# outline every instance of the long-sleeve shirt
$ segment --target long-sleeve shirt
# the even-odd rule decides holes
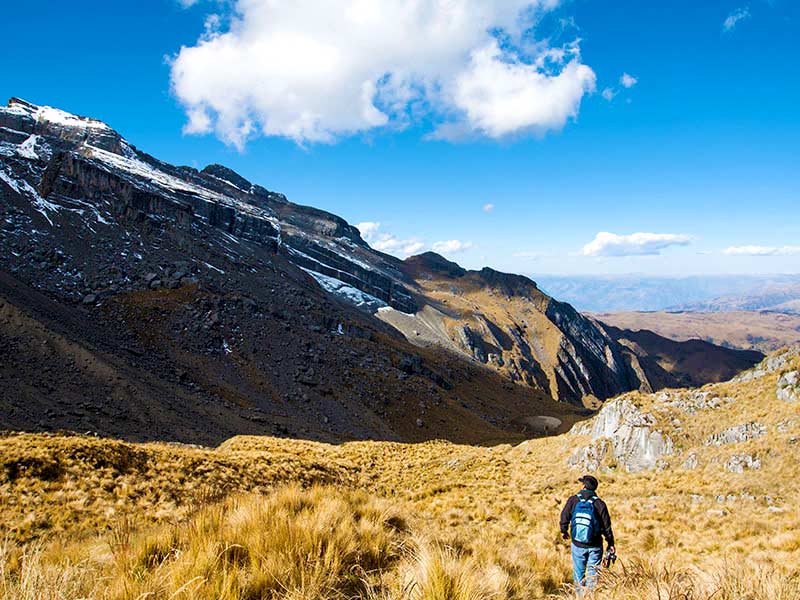
[[[583,543],[573,540],[572,541],[577,547],[589,548],[602,547],[602,538],[604,537],[609,546],[615,546],[610,516],[606,505],[603,500],[596,498],[593,503],[595,514],[599,527],[595,530],[593,538],[587,543]],[[578,496],[585,499],[589,499],[595,496],[595,492],[583,489],[578,495],[573,495],[567,500],[560,517],[560,527],[562,534],[569,534],[569,531],[573,512],[578,501]]]

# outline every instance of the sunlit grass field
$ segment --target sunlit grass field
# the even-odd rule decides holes
[[[334,446],[298,440],[238,436],[213,449],[164,444],[133,444],[81,436],[10,434],[0,439],[0,597],[10,599],[340,599],[526,599],[573,596],[568,544],[559,538],[558,517],[563,501],[581,487],[575,481],[581,472],[566,466],[573,449],[589,443],[589,437],[569,434],[527,441],[517,446],[476,447],[437,442],[411,445],[382,442],[356,442]],[[658,395],[626,394],[634,403],[657,418],[656,427],[672,437],[676,450],[658,470],[630,474],[609,458],[597,474],[601,484],[597,493],[609,503],[621,561],[602,575],[595,599],[747,600],[800,598],[800,414],[798,404],[777,400],[774,387],[781,371],[748,382],[719,384],[703,388],[726,400],[719,407],[687,414],[659,403]],[[725,428],[751,422],[764,424],[766,435],[736,444],[706,446],[704,440]],[[734,474],[724,468],[731,455],[757,456],[761,467]],[[697,468],[683,466],[693,452]],[[784,369],[800,367],[799,357]]]

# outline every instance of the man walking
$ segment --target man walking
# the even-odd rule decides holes
[[[603,555],[603,537],[606,541],[610,552],[614,554],[614,540],[610,516],[606,505],[596,494],[598,480],[590,475],[585,475],[578,480],[584,487],[578,494],[568,499],[561,513],[560,526],[563,539],[572,539],[573,574],[576,590],[579,596],[585,588],[593,588],[596,582],[597,571]]]

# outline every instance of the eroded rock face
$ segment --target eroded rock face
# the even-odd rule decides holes
[[[726,462],[724,466],[726,471],[734,473],[742,473],[746,470],[757,470],[761,468],[761,459],[755,456],[744,454],[738,454],[730,457]]]
[[[721,397],[713,395],[707,391],[694,390],[682,392],[672,391],[666,391],[658,394],[657,398],[658,402],[664,406],[672,406],[685,413],[690,415],[695,413],[700,410],[716,410],[733,401],[730,397]]]
[[[429,252],[405,259],[403,266],[407,275],[416,282],[420,291],[418,300],[434,308],[441,319],[436,328],[448,337],[446,345],[498,371],[515,382],[544,390],[553,398],[579,404],[587,397],[603,400],[646,385],[646,376],[635,371],[627,362],[624,349],[606,334],[602,327],[567,304],[556,301],[540,290],[535,282],[526,277],[485,268],[479,271],[468,271],[436,254]],[[412,343],[418,336],[417,332],[431,327],[431,321],[420,318],[416,323],[410,321],[401,329]]]
[[[728,428],[710,436],[703,444],[707,446],[719,446],[740,443],[763,436],[767,433],[766,426],[761,423],[755,422],[751,422]]]
[[[800,346],[794,346],[781,353],[768,357],[754,368],[732,379],[731,382],[745,382],[760,378],[785,368],[790,360],[794,357],[800,355]]]
[[[778,399],[788,402],[796,402],[800,397],[800,372],[796,370],[785,373],[778,378],[776,393]]]
[[[118,226],[160,229],[179,236],[188,250],[199,245],[222,245],[231,260],[244,260],[253,253],[243,242],[266,248],[269,252],[279,253],[302,268],[337,279],[404,312],[414,312],[418,307],[394,258],[375,251],[364,242],[357,229],[338,216],[310,207],[291,204],[284,196],[253,184],[223,165],[210,165],[202,171],[189,167],[169,165],[138,150],[107,125],[99,121],[12,99],[6,108],[0,108],[0,190],[12,191],[11,203],[20,207],[19,228],[12,218],[14,229],[46,235],[44,227],[86,229],[89,236],[100,230],[110,233]],[[32,207],[44,224],[23,223],[25,210]],[[37,244],[37,239],[17,240],[20,245]]]
[[[577,435],[591,434],[593,445],[575,450],[569,461],[571,465],[589,470],[597,470],[604,457],[610,453],[610,457],[628,471],[641,471],[657,467],[661,458],[674,453],[673,441],[655,428],[655,418],[650,414],[641,412],[629,399],[620,398],[607,403],[589,423],[576,426],[570,433]],[[607,441],[608,445],[601,444]]]

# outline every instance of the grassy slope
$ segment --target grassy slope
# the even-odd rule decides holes
[[[0,561],[4,597],[45,597],[42,591],[53,585],[95,598],[136,598],[149,591],[159,598],[327,598],[352,596],[442,598],[535,598],[556,592],[569,579],[567,548],[557,534],[557,517],[563,500],[575,490],[577,473],[564,465],[575,446],[589,442],[581,436],[564,435],[487,449],[435,441],[416,445],[358,441],[337,446],[260,437],[236,437],[213,449],[157,444],[138,445],[90,438],[20,434],[0,438],[0,527],[11,536]],[[662,585],[661,598],[707,598],[719,569],[740,589],[723,590],[713,598],[796,598],[800,541],[800,420],[796,406],[775,399],[776,373],[750,382],[707,385],[706,391],[731,401],[689,416],[660,402],[657,395],[627,394],[637,405],[656,414],[659,427],[671,435],[679,451],[664,470],[644,473],[602,472],[600,493],[610,505],[625,570],[612,571],[603,598],[656,598],[655,585]],[[702,445],[709,434],[754,420],[767,426],[766,437],[720,448]],[[732,454],[753,454],[762,460],[761,470],[727,473],[722,466]],[[294,488],[273,494],[274,488],[290,482],[326,485],[306,493]],[[698,456],[699,468],[690,471],[680,466],[692,451]],[[263,578],[264,573],[286,572],[285,579]],[[665,593],[671,586],[688,594],[680,596]],[[25,596],[24,585],[39,592]]]

